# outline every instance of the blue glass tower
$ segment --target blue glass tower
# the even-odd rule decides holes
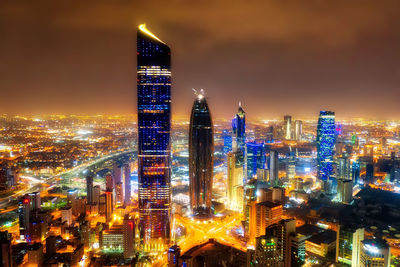
[[[318,175],[319,179],[324,182],[324,186],[326,186],[332,174],[333,170],[333,160],[335,140],[336,135],[335,120],[335,113],[331,111],[321,111],[319,117],[317,129],[317,153]]]
[[[223,151],[225,155],[229,152],[232,151],[232,136],[229,132],[228,130],[223,130],[222,134],[223,142]]]
[[[233,143],[236,145],[233,145],[233,151],[236,152],[237,150],[241,150],[244,154],[245,152],[246,131],[245,113],[241,106],[240,102],[239,104],[238,113],[237,113],[232,121],[232,123]]]
[[[171,82],[170,59],[170,48],[152,33],[142,23],[139,27],[137,34],[137,73],[138,129],[138,171],[139,193],[139,212],[141,231],[143,242],[147,243],[157,240],[161,240],[168,244],[170,240],[171,192],[170,184],[171,174],[170,129],[171,119]]]
[[[263,143],[250,142],[246,143],[246,171],[247,179],[250,179],[257,175],[257,169],[265,169],[266,159],[266,148],[264,143]]]

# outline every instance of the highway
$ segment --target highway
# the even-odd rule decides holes
[[[127,151],[112,153],[105,156],[94,159],[83,163],[75,167],[69,169],[65,171],[52,176],[46,179],[41,179],[37,177],[32,177],[21,175],[24,181],[30,185],[27,188],[17,191],[13,194],[9,196],[5,197],[0,200],[0,214],[2,214],[17,209],[16,203],[13,203],[12,200],[20,197],[26,194],[33,192],[41,191],[43,182],[52,186],[58,184],[57,178],[65,176],[77,176],[81,172],[87,168],[91,166],[121,155],[129,153],[133,153],[133,150],[127,150]]]

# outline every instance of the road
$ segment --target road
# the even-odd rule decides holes
[[[17,191],[13,194],[9,196],[5,197],[0,200],[0,210],[1,208],[0,214],[14,210],[17,208],[14,204],[10,206],[12,200],[20,197],[26,194],[34,192],[41,191],[42,185],[44,183],[52,185],[56,185],[58,183],[57,178],[59,177],[71,175],[72,176],[77,176],[81,172],[87,168],[91,166],[115,157],[117,157],[127,153],[133,153],[133,150],[127,150],[127,151],[112,153],[108,155],[85,162],[77,166],[57,174],[46,179],[41,179],[37,177],[33,177],[30,179],[24,179],[30,186],[22,190]],[[40,181],[35,183],[34,180]]]

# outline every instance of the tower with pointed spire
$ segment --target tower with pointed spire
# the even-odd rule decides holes
[[[239,150],[243,152],[244,154],[245,150],[246,132],[245,112],[242,107],[241,102],[239,102],[238,112],[237,113],[232,121],[232,132],[233,136],[232,140],[233,140],[232,146],[232,150],[235,151]]]
[[[203,90],[198,93],[194,91],[197,96],[193,104],[191,115],[189,133],[189,168],[190,190],[190,201],[193,214],[198,215],[211,215],[211,201],[213,173],[213,156],[214,152],[213,129],[211,114]]]

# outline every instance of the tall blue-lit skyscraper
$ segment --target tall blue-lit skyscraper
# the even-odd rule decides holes
[[[223,144],[223,151],[225,155],[229,152],[232,151],[232,134],[227,130],[223,130],[222,134]]]
[[[333,160],[335,140],[336,135],[335,120],[335,113],[331,111],[320,111],[317,129],[317,154],[318,174],[318,178],[323,182],[324,186],[324,190],[326,191],[333,171]]]
[[[232,141],[232,150],[235,152],[240,149],[244,154],[245,152],[246,132],[245,112],[244,111],[240,103],[239,104],[238,113],[237,113],[232,121],[232,132],[233,136]]]
[[[142,24],[137,31],[137,79],[138,123],[138,176],[139,182],[139,211],[141,230],[144,243],[148,243],[161,241],[166,243],[170,242],[171,189],[170,185],[171,175],[170,127],[171,121],[171,80],[170,59],[171,55],[170,48]]]
[[[266,157],[266,148],[264,143],[249,142],[247,143],[246,144],[246,170],[247,180],[253,178],[257,173],[257,169],[265,169]]]
[[[214,152],[213,127],[210,111],[206,100],[202,92],[200,93],[194,102],[191,114],[189,133],[189,159],[190,199],[191,207],[193,214],[207,215],[211,214],[212,186],[213,176],[213,156]]]

